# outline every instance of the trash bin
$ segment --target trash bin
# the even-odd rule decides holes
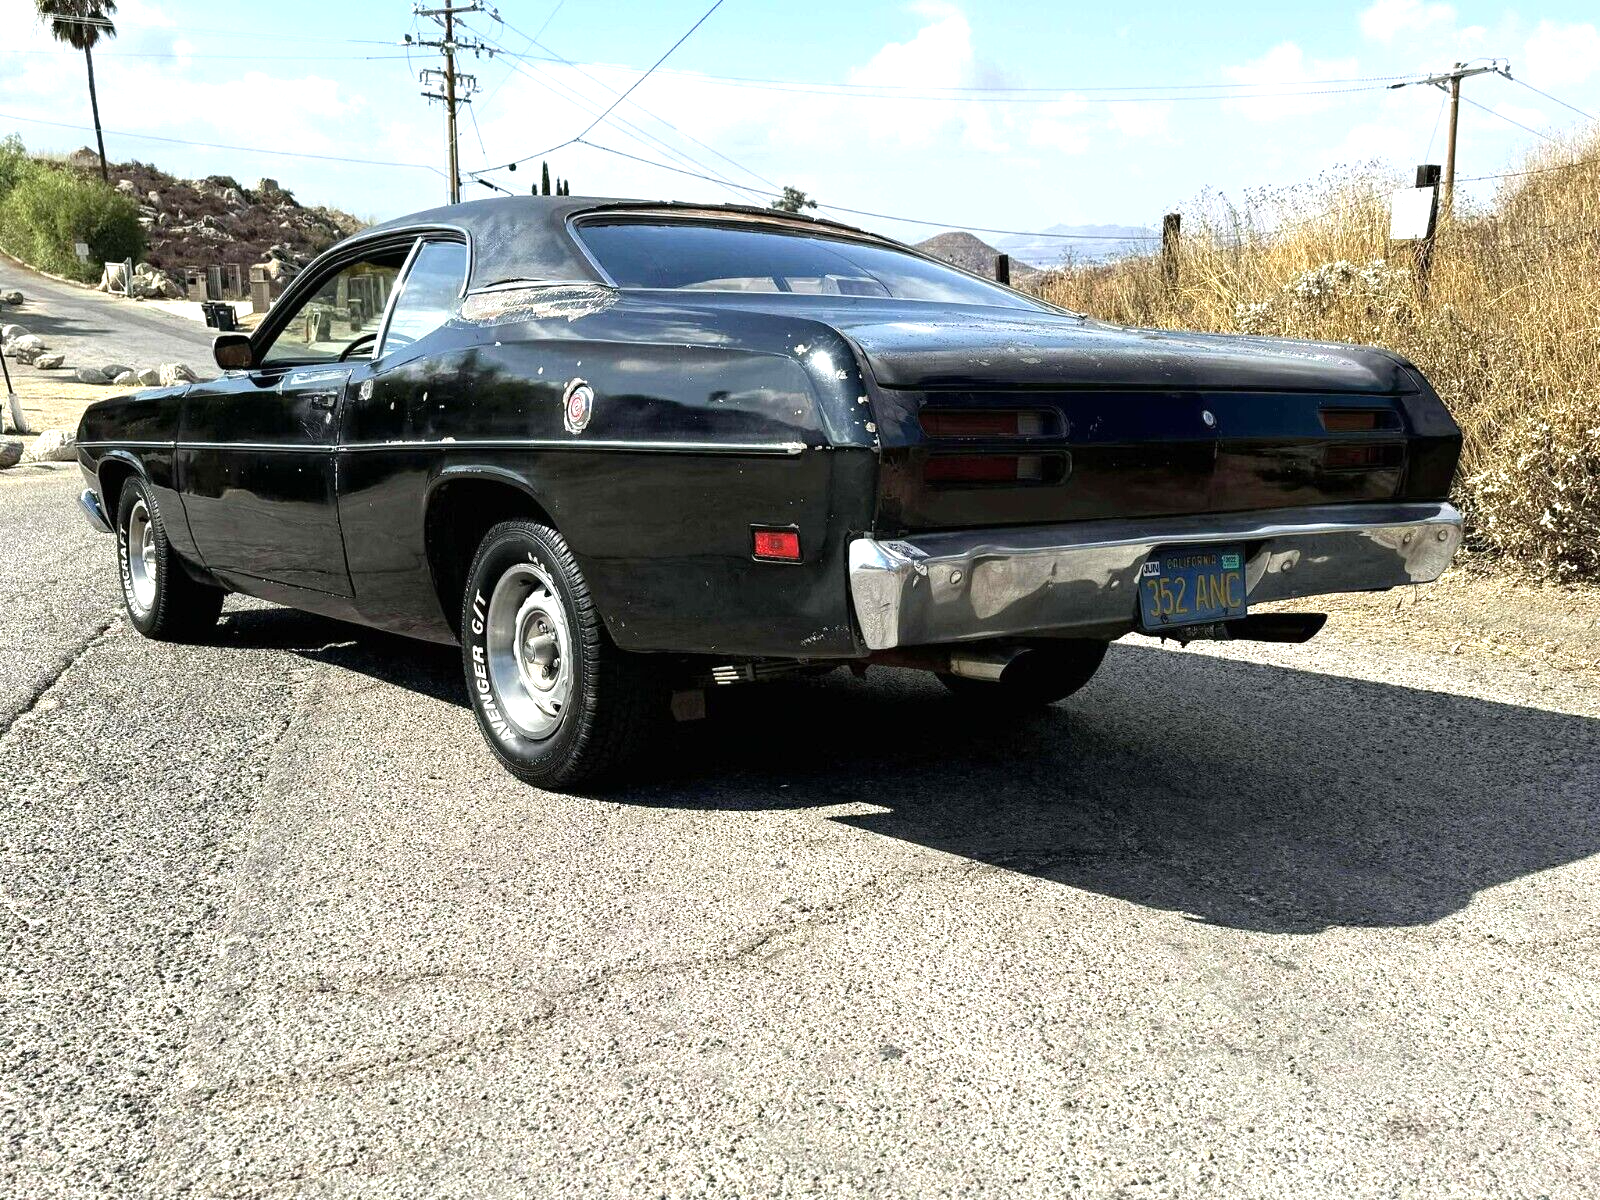
[[[236,331],[238,327],[235,310],[231,304],[224,302],[216,302],[214,306],[215,318],[215,325],[218,330],[224,332]]]

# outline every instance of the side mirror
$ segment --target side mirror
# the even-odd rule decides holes
[[[249,370],[257,365],[249,335],[238,332],[228,332],[219,334],[214,338],[213,347],[214,358],[217,365],[224,370]]]

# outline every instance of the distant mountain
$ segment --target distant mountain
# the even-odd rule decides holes
[[[1056,224],[1041,232],[1048,234],[1072,236],[1045,237],[1021,235],[1002,238],[997,241],[998,249],[1048,269],[1062,266],[1070,262],[1093,262],[1149,251],[1154,245],[1150,238],[1159,236],[1159,231],[1140,226],[1105,224],[1074,225]]]
[[[948,232],[917,243],[916,248],[927,254],[977,274],[993,278],[997,254],[1002,252],[969,232]],[[1015,284],[1040,273],[1036,267],[1012,253],[1011,278]]]

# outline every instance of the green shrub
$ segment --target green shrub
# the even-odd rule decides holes
[[[30,162],[16,171],[8,186],[6,175],[11,147],[9,141],[0,147],[0,243],[8,252],[39,269],[86,281],[97,280],[104,262],[141,258],[145,247],[145,234],[139,223],[136,203],[99,179]],[[90,260],[86,264],[77,258],[73,244],[84,241],[89,247]]]

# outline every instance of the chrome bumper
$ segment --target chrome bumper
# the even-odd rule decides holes
[[[1248,599],[1253,603],[1341,592],[1377,590],[1435,580],[1449,564],[1461,540],[1461,515],[1449,503],[1394,503],[1283,509],[1264,512],[1089,522],[992,530],[931,533],[898,540],[855,539],[850,546],[848,576],[856,615],[867,646],[873,650],[1050,632],[1114,637],[1135,627],[1137,615],[1136,579],[1141,566],[1158,547],[1218,543],[1244,545]]]
[[[79,498],[80,507],[89,523],[98,532],[109,534],[113,533],[113,528],[94,489],[84,489]]]

